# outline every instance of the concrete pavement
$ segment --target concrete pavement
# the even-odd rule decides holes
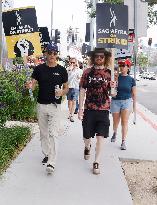
[[[94,205],[98,204],[105,205],[133,205],[131,197],[121,166],[120,158],[125,159],[136,159],[157,160],[156,148],[157,146],[157,131],[153,125],[157,125],[156,116],[148,111],[139,104],[138,107],[137,122],[135,126],[133,123],[133,114],[130,118],[127,145],[127,151],[120,151],[120,127],[118,131],[118,138],[115,143],[111,143],[109,137],[106,141],[102,157],[101,174],[97,176],[93,175],[91,170],[94,157],[94,151],[95,141],[92,142],[92,154],[89,161],[85,161],[83,158],[83,152],[84,146],[82,138],[82,132],[81,123],[75,115],[75,122],[72,123],[67,120],[67,112],[63,108],[65,115],[63,121],[63,128],[65,132],[60,136],[59,150],[55,173],[50,176],[46,174],[45,169],[46,167],[41,164],[42,156],[40,145],[38,125],[33,130],[34,135],[31,141],[12,164],[5,174],[1,177],[0,184],[0,205],[36,205],[34,204],[43,205]],[[112,134],[112,117],[111,117],[110,137]]]

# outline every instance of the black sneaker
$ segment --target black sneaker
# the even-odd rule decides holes
[[[54,166],[53,166],[50,164],[48,164],[46,168],[47,173],[50,174],[54,172]]]
[[[85,147],[84,152],[84,159],[87,160],[90,158],[90,154],[91,146],[90,144],[90,148]]]
[[[48,162],[48,158],[49,157],[45,156],[42,161],[42,164],[46,164]]]
[[[112,138],[111,137],[111,142],[115,142],[116,140],[116,133],[114,131]]]

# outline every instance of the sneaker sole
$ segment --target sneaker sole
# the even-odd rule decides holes
[[[52,174],[54,171],[55,170],[49,167],[48,168],[47,166],[46,171],[48,174]]]
[[[122,150],[126,150],[126,148],[119,148]]]
[[[117,139],[112,139],[111,137],[111,142],[115,142],[116,140]]]
[[[93,173],[95,175],[99,175],[100,174],[100,170],[95,170],[94,168]]]
[[[85,155],[84,158],[85,160],[89,160],[90,156],[91,155]]]

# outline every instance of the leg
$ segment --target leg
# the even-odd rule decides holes
[[[69,114],[69,119],[72,114],[72,99],[73,101],[72,94],[72,88],[70,88],[67,95],[68,104]]]
[[[60,127],[60,123],[61,109],[60,105],[57,105],[57,109],[55,106],[56,105],[50,104],[48,109],[49,117],[49,135],[50,149],[48,155],[48,164],[53,165],[51,166],[55,167],[56,157],[57,157],[58,143],[58,136]]]
[[[73,89],[72,92],[72,96],[71,94],[72,100],[72,104],[71,111],[71,115],[72,117],[70,119],[71,122],[74,122],[73,116],[75,112],[76,107],[76,103],[78,100],[79,90],[77,89]]]
[[[120,108],[121,106],[120,101],[116,100],[112,100],[111,103],[111,109],[113,120],[113,134],[111,140],[111,142],[115,142],[116,140],[116,136],[119,123],[120,119]]]
[[[42,151],[45,156],[49,156],[48,155],[50,148],[49,141],[48,126],[48,116],[46,112],[46,105],[44,105],[38,104],[37,107],[38,122],[40,131],[40,136]]]
[[[89,149],[91,144],[91,138],[88,139],[84,138],[84,141],[85,147]]]
[[[78,113],[79,107],[79,98],[80,88],[77,90],[78,94],[76,103],[76,107],[75,112]]]
[[[85,146],[84,151],[84,159],[87,160],[90,158],[91,141],[91,137],[95,134],[91,134],[93,133],[93,119],[91,111],[86,110],[85,109],[82,123],[83,131],[83,137]]]
[[[124,110],[122,110],[121,113],[121,119],[122,133],[122,140],[123,142],[126,138],[128,130],[128,122],[130,114],[130,111],[126,109]]]
[[[120,113],[116,112],[112,114],[113,118],[113,132],[114,130],[111,140],[111,142],[115,142],[116,140],[117,131],[120,119]]]
[[[84,151],[84,159],[87,160],[90,158],[90,154],[91,144],[91,139],[90,138],[88,139],[84,138],[84,142],[85,146]]]
[[[97,137],[95,152],[95,162],[98,162],[99,164],[100,160],[101,154],[104,143],[104,137],[102,136],[97,136],[96,139]]]
[[[128,130],[128,123],[130,112],[129,110],[122,110],[121,113],[121,120],[122,132],[121,130],[122,134],[122,137],[121,150],[126,150],[126,146],[125,142]]]
[[[72,100],[68,100],[69,115],[71,116],[72,114],[72,108],[73,104],[72,106],[73,101]]]
[[[100,174],[99,164],[101,159],[101,154],[103,149],[104,143],[104,138],[107,138],[109,134],[109,129],[110,123],[109,116],[109,112],[105,111],[97,111],[96,120],[96,134],[97,132],[96,141],[95,156],[95,160],[93,164],[93,174]]]
[[[93,164],[93,174],[100,174],[100,170],[99,165],[101,154],[104,143],[104,136],[97,136],[97,139],[95,151],[95,160]]]
[[[76,100],[72,100],[71,113],[72,117],[74,114],[74,113],[76,106]]]
[[[114,113],[112,114],[113,118],[113,129],[114,133],[118,134],[117,133],[117,131],[120,120],[120,113]]]
[[[74,118],[73,117],[75,110],[76,105],[76,101],[74,100],[71,101],[70,113],[69,118],[71,122],[74,122]]]
[[[76,101],[76,106],[74,114],[77,114],[78,113],[79,103],[78,102],[78,98]]]

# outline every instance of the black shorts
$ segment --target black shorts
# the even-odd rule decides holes
[[[110,124],[109,115],[109,111],[105,110],[86,110],[85,108],[84,113],[84,115],[82,123],[83,129],[83,137],[87,139],[88,139],[95,136],[95,135],[100,136],[104,136],[104,138],[107,138],[109,135],[109,128]]]

